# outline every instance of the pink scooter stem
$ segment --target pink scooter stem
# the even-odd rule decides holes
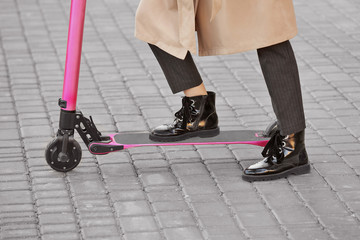
[[[84,25],[86,2],[86,0],[71,0],[71,6],[69,26],[67,47],[64,78],[62,98],[63,101],[66,101],[66,108],[62,108],[63,110],[70,111],[75,111],[76,109],[77,94],[80,68],[81,54]]]

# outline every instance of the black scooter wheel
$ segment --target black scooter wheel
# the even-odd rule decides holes
[[[80,162],[82,155],[82,151],[80,146],[78,142],[74,139],[72,137],[68,139],[67,149],[66,154],[62,153],[63,137],[57,137],[47,145],[45,152],[45,157],[48,164],[51,168],[57,171],[62,172],[67,172],[75,168]]]

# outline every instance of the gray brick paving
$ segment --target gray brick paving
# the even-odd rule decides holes
[[[83,161],[74,171],[65,174],[54,172],[45,163],[44,148],[57,132],[59,111],[56,98],[61,97],[70,1],[50,0],[2,0],[0,6],[0,239],[67,239],[181,240],[284,239],[357,239],[360,233],[360,94],[360,30],[359,4],[357,0],[327,1],[294,0],[300,34],[292,41],[296,53],[301,76],[307,124],[307,146],[312,166],[311,174],[268,182],[249,183],[241,181],[241,169],[260,159],[260,148],[246,145],[149,147],[137,148],[102,156],[93,156],[86,151],[83,143]],[[172,94],[158,65],[147,45],[133,38],[134,16],[139,0],[88,0],[87,7],[79,90],[78,105],[85,115],[92,115],[100,130],[106,134],[118,131],[144,131],[172,119],[172,112],[179,110],[180,96]],[[217,105],[221,128],[228,130],[265,128],[274,115],[255,52],[203,58],[194,57],[208,88],[217,92]]]

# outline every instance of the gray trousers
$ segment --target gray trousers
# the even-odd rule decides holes
[[[305,121],[302,98],[298,69],[294,53],[289,40],[281,43],[263,48],[257,50],[260,64],[271,99],[273,108],[279,125],[281,130],[281,135],[287,135],[301,131],[305,128]],[[179,59],[167,53],[154,45],[149,44],[163,71],[173,93],[176,93],[202,84],[202,79],[192,58],[189,52],[184,60]]]

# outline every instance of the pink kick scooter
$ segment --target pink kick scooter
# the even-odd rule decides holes
[[[51,141],[46,148],[45,153],[46,160],[50,167],[57,171],[64,172],[72,170],[80,163],[82,152],[80,145],[74,138],[75,128],[91,153],[97,155],[101,155],[134,147],[149,146],[199,145],[232,144],[250,144],[264,147],[268,141],[267,139],[277,128],[276,122],[271,123],[264,132],[260,135],[255,131],[250,130],[230,131],[223,131],[217,136],[209,138],[203,138],[197,137],[172,143],[154,142],[149,139],[149,133],[145,132],[121,133],[117,133],[106,136],[102,136],[96,127],[91,117],[89,119],[83,116],[82,112],[76,109],[79,75],[83,34],[86,2],[86,0],[72,0],[71,4],[70,21],[69,25],[65,69],[62,98],[58,102],[61,109],[59,127],[56,138]]]

